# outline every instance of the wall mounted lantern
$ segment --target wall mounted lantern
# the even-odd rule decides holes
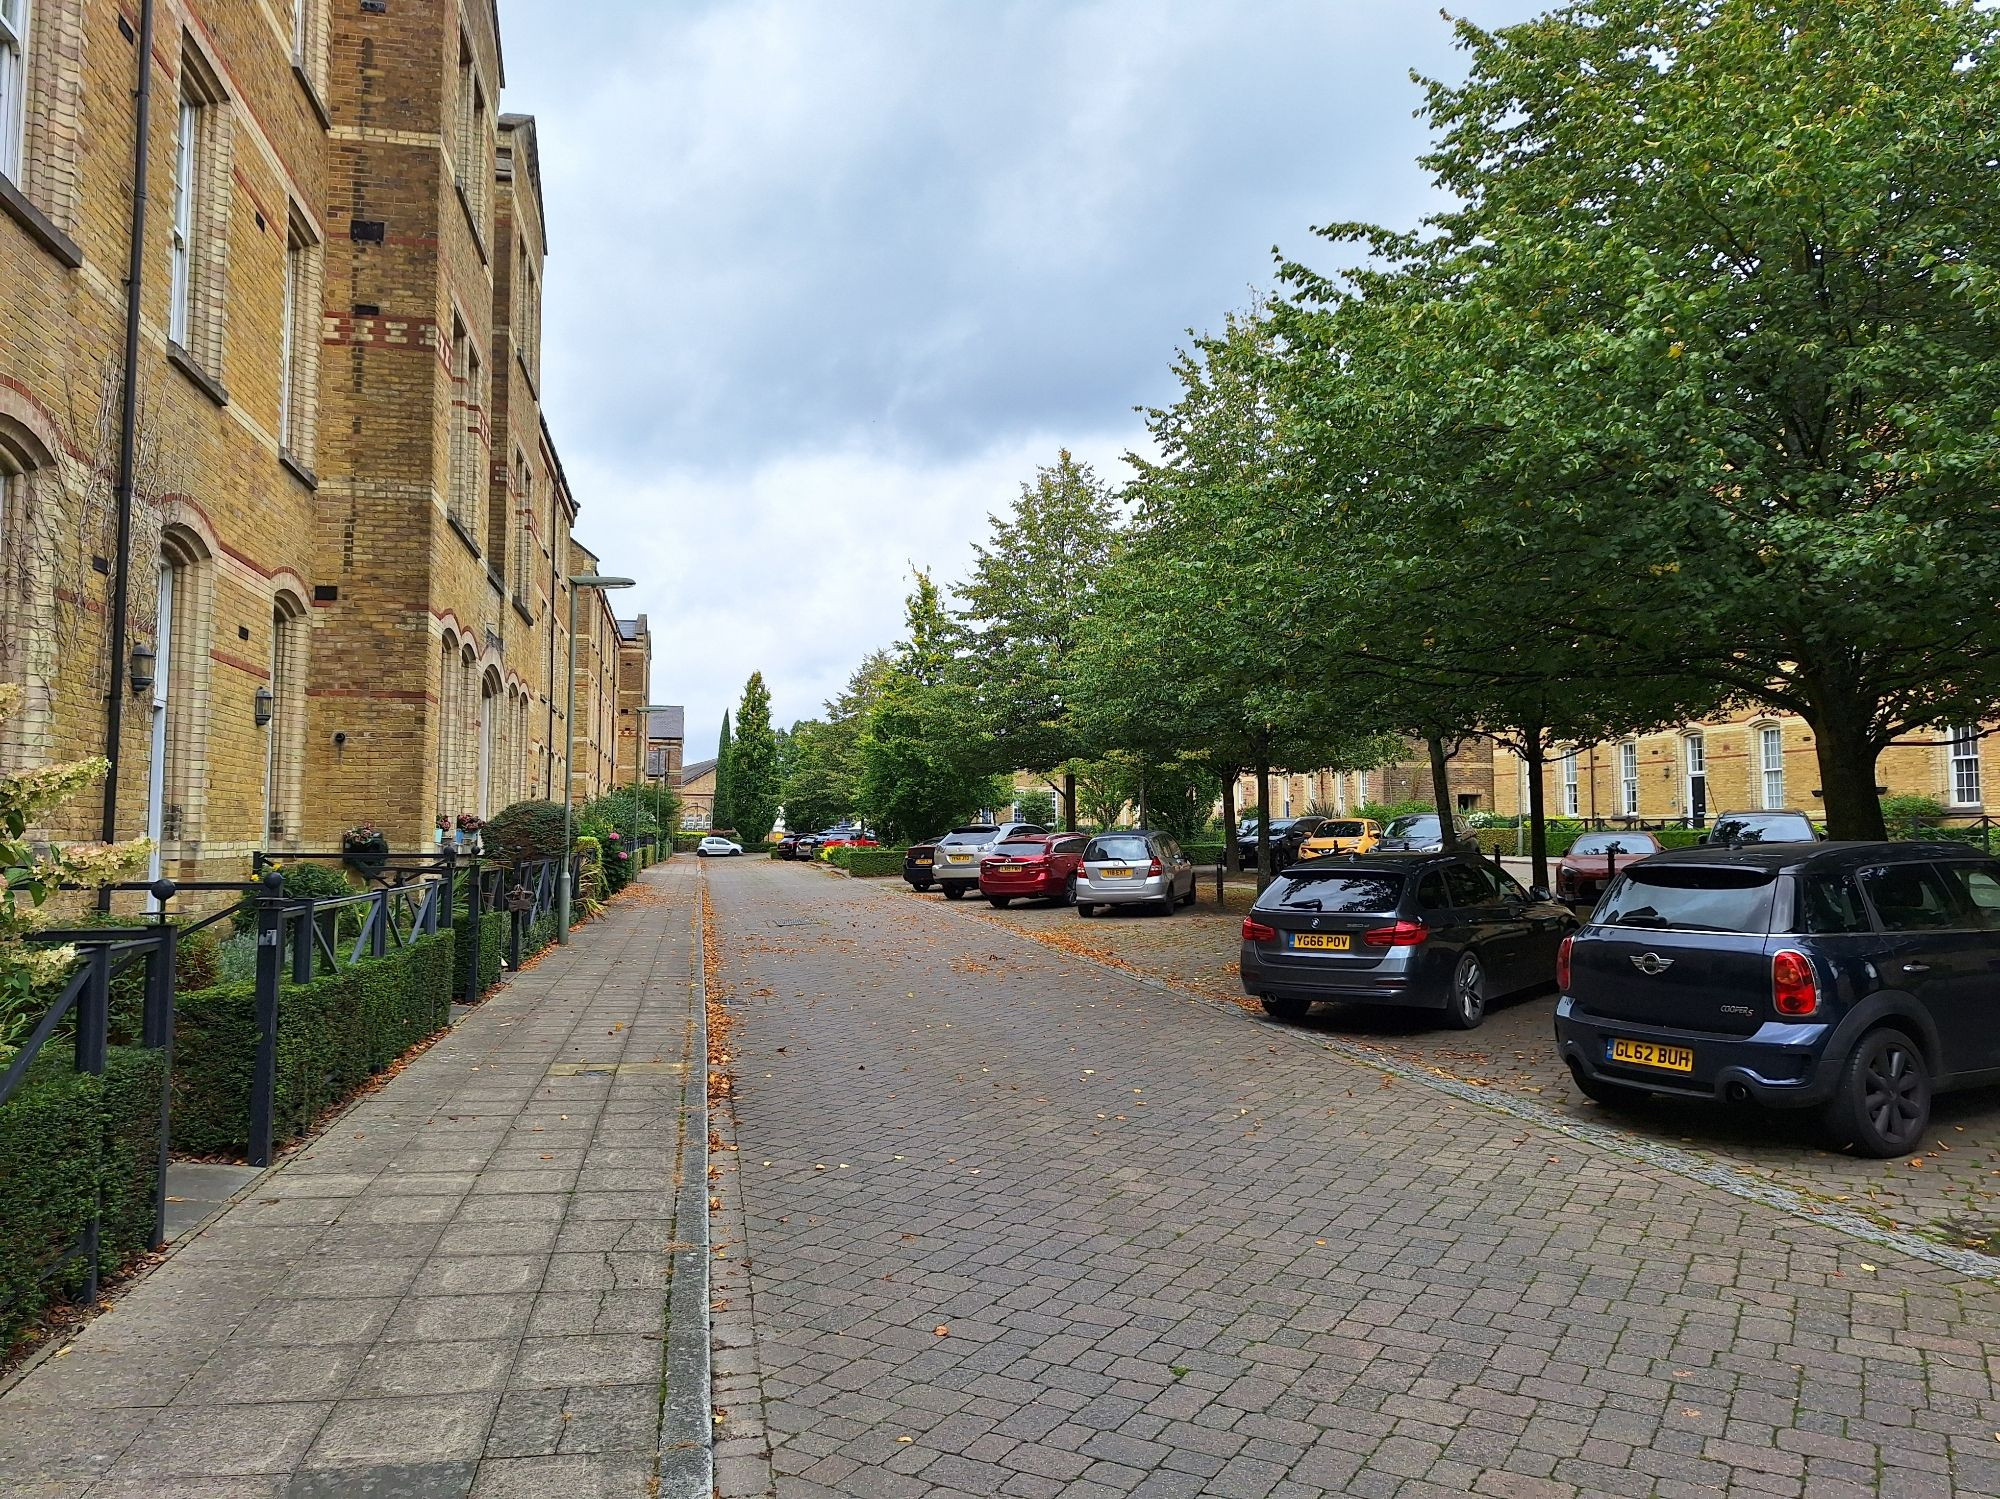
[[[129,659],[129,675],[131,690],[136,695],[142,694],[151,689],[155,681],[156,652],[150,647],[140,642],[132,647]]]
[[[256,692],[254,702],[254,717],[256,725],[260,727],[268,726],[273,716],[274,696],[269,687],[259,687]]]

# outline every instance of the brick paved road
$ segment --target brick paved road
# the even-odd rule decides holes
[[[2000,1495],[2000,1289],[1347,1062],[1249,1017],[1131,982],[1009,937],[975,917],[788,865],[734,861],[708,870],[729,1001],[736,1009],[736,1153],[718,1181],[717,1401],[727,1408],[717,1469],[723,1495],[1171,1496],[1695,1494]]]
[[[0,1399],[0,1495],[7,1499],[516,1499],[644,1499],[658,1469],[672,1188],[691,1029],[692,860],[655,869],[567,948],[551,951],[141,1282],[73,1344]]]

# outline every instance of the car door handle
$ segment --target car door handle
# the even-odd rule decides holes
[[[1907,974],[1921,974],[1930,971],[1930,966],[1920,962],[1910,962],[1902,965],[1901,971]]]

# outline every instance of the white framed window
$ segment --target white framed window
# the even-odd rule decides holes
[[[173,210],[170,232],[171,257],[168,337],[185,348],[190,340],[194,294],[195,234],[200,183],[202,103],[183,92],[179,104]]]
[[[1626,816],[1637,816],[1639,809],[1638,747],[1636,742],[1626,742],[1619,745],[1619,794],[1621,813]]]
[[[1781,726],[1772,725],[1761,727],[1756,731],[1759,750],[1758,759],[1763,807],[1769,809],[1783,808],[1786,804],[1783,734]]]
[[[1954,806],[1980,806],[1984,804],[1981,769],[1980,732],[1976,726],[1957,726],[1949,729],[1948,766],[1951,801]]]
[[[22,174],[27,92],[30,0],[0,0],[0,174],[18,182]]]
[[[1564,755],[1561,764],[1561,794],[1563,816],[1574,817],[1580,815],[1581,806],[1578,751],[1572,749]]]

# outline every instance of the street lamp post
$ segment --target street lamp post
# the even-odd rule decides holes
[[[578,589],[608,590],[635,586],[634,579],[584,572],[566,578],[570,588],[569,609],[568,668],[569,673],[565,727],[566,738],[563,819],[562,861],[558,881],[558,943],[568,944],[572,903],[572,837],[574,782],[573,758],[574,754],[575,676]]]

